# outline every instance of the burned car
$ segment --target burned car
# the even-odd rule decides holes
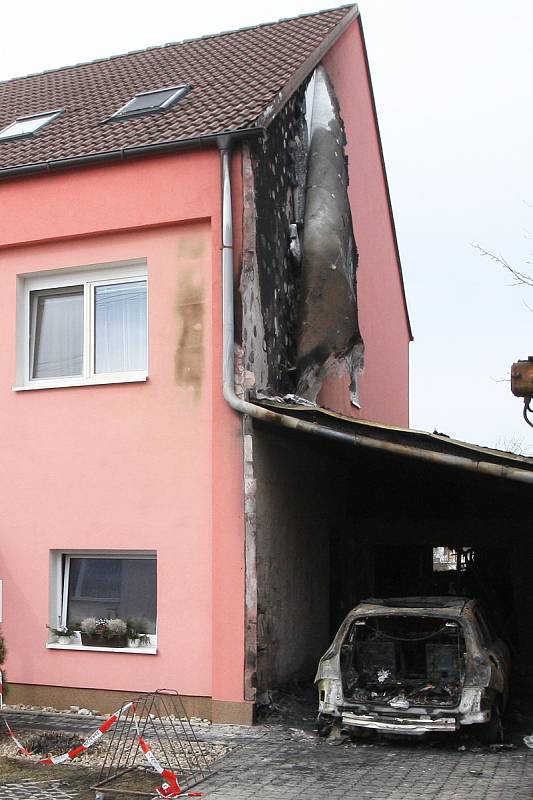
[[[393,734],[420,735],[435,731],[456,731],[462,726],[477,725],[476,734],[486,742],[502,741],[501,717],[507,701],[509,666],[509,653],[505,644],[492,634],[477,600],[453,596],[379,599],[365,600],[350,612],[343,622],[331,646],[320,660],[315,681],[319,696],[318,732],[325,736],[334,724],[353,733],[366,729]]]

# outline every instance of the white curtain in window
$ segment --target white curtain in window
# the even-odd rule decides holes
[[[83,318],[84,310],[83,287],[73,287],[66,291],[54,290],[47,293],[43,292],[33,293],[31,300],[31,377],[42,379],[65,376],[76,376],[82,374],[83,362]]]
[[[109,373],[147,370],[147,324],[146,301],[146,280],[95,287],[95,373]]]

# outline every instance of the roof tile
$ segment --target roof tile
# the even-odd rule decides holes
[[[60,108],[66,112],[30,138],[0,141],[0,169],[166,142],[252,127],[280,90],[351,10],[353,6],[344,7],[258,26],[163,46],[10,80],[0,84],[0,130],[19,117]],[[109,122],[109,117],[137,93],[183,83],[191,84],[191,91],[166,112]]]

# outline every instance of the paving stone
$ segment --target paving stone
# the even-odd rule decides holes
[[[76,800],[79,796],[79,792],[75,790],[69,790],[62,781],[54,780],[44,782],[38,781],[27,780],[16,783],[5,783],[0,786],[0,800]]]
[[[221,741],[233,747],[232,751],[217,763],[214,776],[199,786],[210,800],[300,800],[311,797],[327,800],[533,800],[533,751],[523,750],[492,752],[467,750],[459,752],[455,746],[423,747],[390,743],[380,746],[342,744],[333,748],[317,737],[293,738],[283,726],[246,728],[238,726],[212,725],[195,728],[198,738],[207,741]],[[9,713],[9,720],[13,727],[62,730],[84,733],[94,730],[96,719],[70,718],[56,715],[24,714],[24,719]],[[0,785],[0,800],[45,800],[70,800],[79,796],[51,782],[47,786],[49,794],[22,794],[10,784]]]

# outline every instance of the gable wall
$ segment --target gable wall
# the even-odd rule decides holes
[[[348,377],[328,380],[318,398],[321,404],[332,409],[366,419],[407,426],[409,413],[408,400],[409,366],[408,351],[410,336],[387,196],[386,181],[382,166],[378,136],[368,78],[363,38],[359,20],[355,20],[334,45],[323,60],[338,99],[345,128],[350,181],[348,190],[359,260],[357,279],[359,322],[365,347],[365,368],[360,380],[360,412],[349,404]]]

